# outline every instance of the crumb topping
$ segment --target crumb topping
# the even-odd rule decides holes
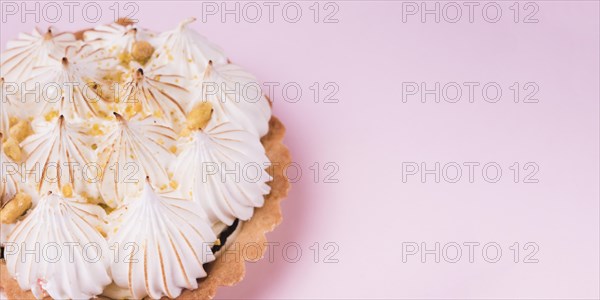
[[[149,42],[145,41],[138,41],[133,44],[131,53],[131,57],[136,61],[143,65],[145,65],[149,60],[154,52],[154,48]]]
[[[15,162],[19,162],[21,161],[23,156],[22,153],[19,143],[15,138],[9,137],[2,145],[4,153],[12,160]]]
[[[18,120],[17,123],[10,128],[10,136],[15,139],[19,142],[22,142],[26,138],[32,134],[33,134],[33,131],[29,122],[24,120]]]
[[[3,207],[0,211],[0,223],[7,224],[12,224],[16,222],[20,216],[22,216],[32,205],[32,197],[25,193],[19,193]]]
[[[213,110],[212,105],[208,102],[201,102],[196,104],[191,111],[187,117],[186,123],[187,129],[192,130],[199,130],[205,128],[209,122],[212,116]]]

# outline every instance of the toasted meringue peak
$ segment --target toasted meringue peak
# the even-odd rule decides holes
[[[173,150],[176,135],[170,127],[164,125],[162,121],[154,117],[147,117],[143,119],[134,118],[129,121],[115,112],[116,119],[106,139],[99,150],[99,159],[101,168],[104,172],[101,182],[101,193],[106,204],[112,207],[118,206],[124,198],[134,196],[141,190],[146,176],[150,176],[161,189],[166,190],[170,187],[170,177],[166,167],[174,158]]]
[[[73,34],[69,33],[57,33],[55,28],[50,28],[46,31],[42,31],[38,29],[34,30],[31,34],[21,33],[17,40],[11,41],[7,44],[6,51],[1,54],[0,63],[0,75],[4,77],[7,81],[20,83],[27,79],[30,75],[34,68],[47,65],[52,60],[51,56],[61,55],[68,46],[76,46],[78,42]]]
[[[214,257],[210,249],[214,243],[216,237],[197,203],[187,200],[169,197],[155,192],[150,183],[146,182],[142,193],[138,196],[128,200],[126,205],[112,214],[116,230],[109,240],[109,244],[119,246],[118,252],[123,254],[124,258],[112,261],[111,269],[114,281],[118,286],[129,289],[132,298],[139,299],[149,296],[154,299],[159,299],[163,297],[175,298],[180,295],[183,289],[194,289],[198,288],[197,279],[207,276],[202,264],[212,261]]]
[[[44,67],[36,68],[32,77],[26,81],[27,90],[35,90],[37,86],[44,93],[37,94],[35,99],[27,99],[23,100],[31,107],[35,114],[45,114],[56,111],[70,118],[89,118],[96,115],[98,110],[105,103],[101,86],[102,78],[109,68],[114,65],[115,60],[105,56],[102,50],[93,50],[88,44],[79,48],[75,47],[67,47],[64,54]]]
[[[18,187],[19,180],[18,167],[11,159],[6,156],[0,142],[0,209],[6,205],[10,201],[15,197],[19,190]],[[0,141],[3,139],[3,135],[0,131]]]
[[[215,110],[214,118],[219,123],[229,121],[236,123],[241,127],[261,137],[267,133],[271,114],[271,108],[269,102],[262,92],[260,85],[255,77],[238,66],[233,64],[218,64],[210,63],[205,72],[202,80],[199,85],[200,94],[195,97],[196,101],[191,103],[193,105],[198,101],[209,101],[213,106]]]
[[[28,179],[28,183],[35,187],[36,191],[42,194],[60,191],[64,185],[71,184],[76,193],[93,196],[97,195],[96,183],[99,177],[95,156],[89,145],[91,144],[82,128],[80,122],[70,122],[62,115],[52,122],[41,122],[33,124],[35,133],[23,141],[22,146],[27,155],[26,164]]]
[[[180,183],[181,194],[189,196],[203,207],[212,223],[221,222],[231,225],[235,219],[248,220],[252,215],[255,207],[261,207],[264,203],[264,196],[270,192],[270,187],[266,184],[273,178],[264,170],[270,166],[270,162],[265,153],[264,147],[254,135],[230,123],[223,123],[210,126],[204,131],[196,131],[184,145],[182,152],[174,165],[173,171],[176,181]]]
[[[24,220],[16,226],[7,243],[7,247],[16,247],[17,251],[5,253],[8,271],[17,281],[22,290],[31,290],[36,298],[40,299],[49,296],[55,299],[89,299],[101,294],[103,290],[111,281],[108,270],[109,266],[109,251],[107,242],[90,221],[100,207],[94,205],[84,204],[75,205],[71,202],[56,194],[51,193],[40,199],[38,204]]]
[[[156,50],[155,57],[149,62],[156,66],[166,65],[177,74],[192,79],[200,79],[210,60],[211,61],[224,64],[228,61],[226,56],[222,50],[217,46],[211,43],[203,36],[188,26],[197,20],[194,18],[189,18],[180,23],[176,29],[160,34],[153,43],[159,46]]]
[[[164,119],[173,125],[177,126],[185,120],[185,111],[184,107],[189,100],[190,94],[188,90],[178,84],[184,83],[184,78],[176,75],[162,74],[160,66],[159,68],[146,71],[140,68],[131,72],[120,91],[119,102],[122,109],[125,113],[137,113],[141,112],[145,115],[153,114],[153,115]],[[138,107],[139,112],[134,108]]]
[[[101,25],[84,33],[84,41],[96,49],[107,49],[107,55],[118,56],[124,53],[131,53],[135,42],[140,41],[150,41],[156,34],[146,29],[142,29],[137,27],[133,24],[124,25],[116,23],[114,23],[107,25]]]

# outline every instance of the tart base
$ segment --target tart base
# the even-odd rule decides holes
[[[269,132],[261,140],[273,165],[268,171],[273,176],[273,181],[269,183],[272,189],[270,194],[265,197],[265,203],[263,207],[255,209],[255,213],[251,219],[245,222],[236,237],[229,246],[215,261],[205,266],[208,276],[199,280],[199,288],[194,290],[186,290],[176,299],[212,299],[215,295],[219,286],[232,286],[241,281],[245,274],[245,261],[258,261],[264,256],[267,245],[266,233],[270,232],[282,222],[281,202],[287,195],[290,188],[290,184],[285,174],[285,169],[291,162],[291,156],[289,150],[282,142],[285,135],[285,127],[276,117],[272,117],[269,126]],[[9,300],[17,299],[22,300],[35,298],[31,292],[21,290],[16,280],[12,278],[8,272],[5,261],[1,260],[0,265],[0,288],[5,294]]]

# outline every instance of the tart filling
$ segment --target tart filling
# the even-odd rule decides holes
[[[198,279],[208,275],[204,269],[235,235],[242,222],[251,218],[255,208],[263,206],[272,178],[266,170],[271,164],[259,139],[268,132],[271,108],[255,77],[229,61],[223,51],[191,28],[192,17],[170,32],[156,33],[126,22],[103,25],[83,33],[83,40],[77,40],[73,33],[58,33],[56,29],[21,36],[8,44],[1,57],[2,95],[0,111],[0,173],[0,258],[5,259],[8,271],[23,290],[30,290],[36,298],[77,299],[105,296],[123,298],[176,298],[185,289],[198,289]],[[21,89],[32,90],[37,84],[43,87],[40,93],[23,93]],[[41,259],[26,254],[39,250]],[[10,87],[18,90],[13,93],[3,92]]]

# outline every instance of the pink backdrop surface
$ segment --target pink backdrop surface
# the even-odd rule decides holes
[[[225,49],[232,60],[252,71],[263,83],[279,83],[272,95],[275,113],[288,126],[287,142],[296,164],[288,172],[294,178],[298,169],[302,171],[283,206],[284,222],[267,238],[279,244],[267,259],[249,264],[246,279],[235,287],[221,288],[217,298],[600,298],[599,287],[599,99],[599,3],[595,1],[540,1],[531,3],[495,2],[501,9],[500,21],[493,23],[494,11],[481,12],[487,2],[475,2],[473,20],[469,21],[468,8],[461,2],[462,17],[454,24],[455,8],[440,1],[440,23],[431,15],[405,15],[408,9],[421,6],[394,1],[348,1],[331,3],[296,2],[303,12],[299,22],[293,24],[294,13],[281,11],[285,1],[274,7],[273,22],[269,22],[265,2],[254,2],[263,9],[258,23],[250,23],[256,16],[248,2],[240,2],[239,23],[232,15],[208,14],[200,1],[137,2],[141,26],[157,30],[171,29],[187,16],[207,17],[192,26]],[[1,25],[2,46],[19,32],[48,27],[47,18],[22,20],[11,15]],[[114,2],[99,2],[104,13],[100,22],[89,25],[76,8],[73,23],[64,16],[55,26],[66,31],[111,21]],[[437,104],[429,94],[422,104],[419,93],[403,98],[403,86],[423,83],[431,90],[438,81],[444,98]],[[496,103],[488,103],[481,93],[484,85],[500,87],[502,95]],[[433,169],[439,161],[440,183],[429,173],[408,174],[407,165]],[[502,173],[497,183],[488,182],[495,176],[493,167],[485,177],[481,171],[486,164],[500,167]],[[435,254],[427,254],[422,262],[422,242],[429,251],[440,243],[440,262],[435,262]],[[496,263],[493,246],[485,255],[481,253],[485,245],[498,245],[503,253]],[[454,104],[444,100],[456,94],[456,84],[461,86],[462,98]],[[478,163],[471,183],[464,163]],[[477,242],[471,262],[465,243]],[[469,82],[475,82],[472,104],[467,94]],[[417,245],[419,252],[409,256],[410,245]],[[457,165],[461,167],[462,177],[454,181]],[[458,244],[463,254],[453,263]],[[538,103],[523,103],[530,94]],[[514,97],[515,82],[519,83],[519,97]],[[303,93],[296,102],[294,86]],[[488,89],[488,98],[494,98],[494,89]],[[435,8],[435,2],[426,2],[427,8]],[[302,257],[295,258],[297,249],[302,249]],[[319,23],[314,19],[317,6]]]

